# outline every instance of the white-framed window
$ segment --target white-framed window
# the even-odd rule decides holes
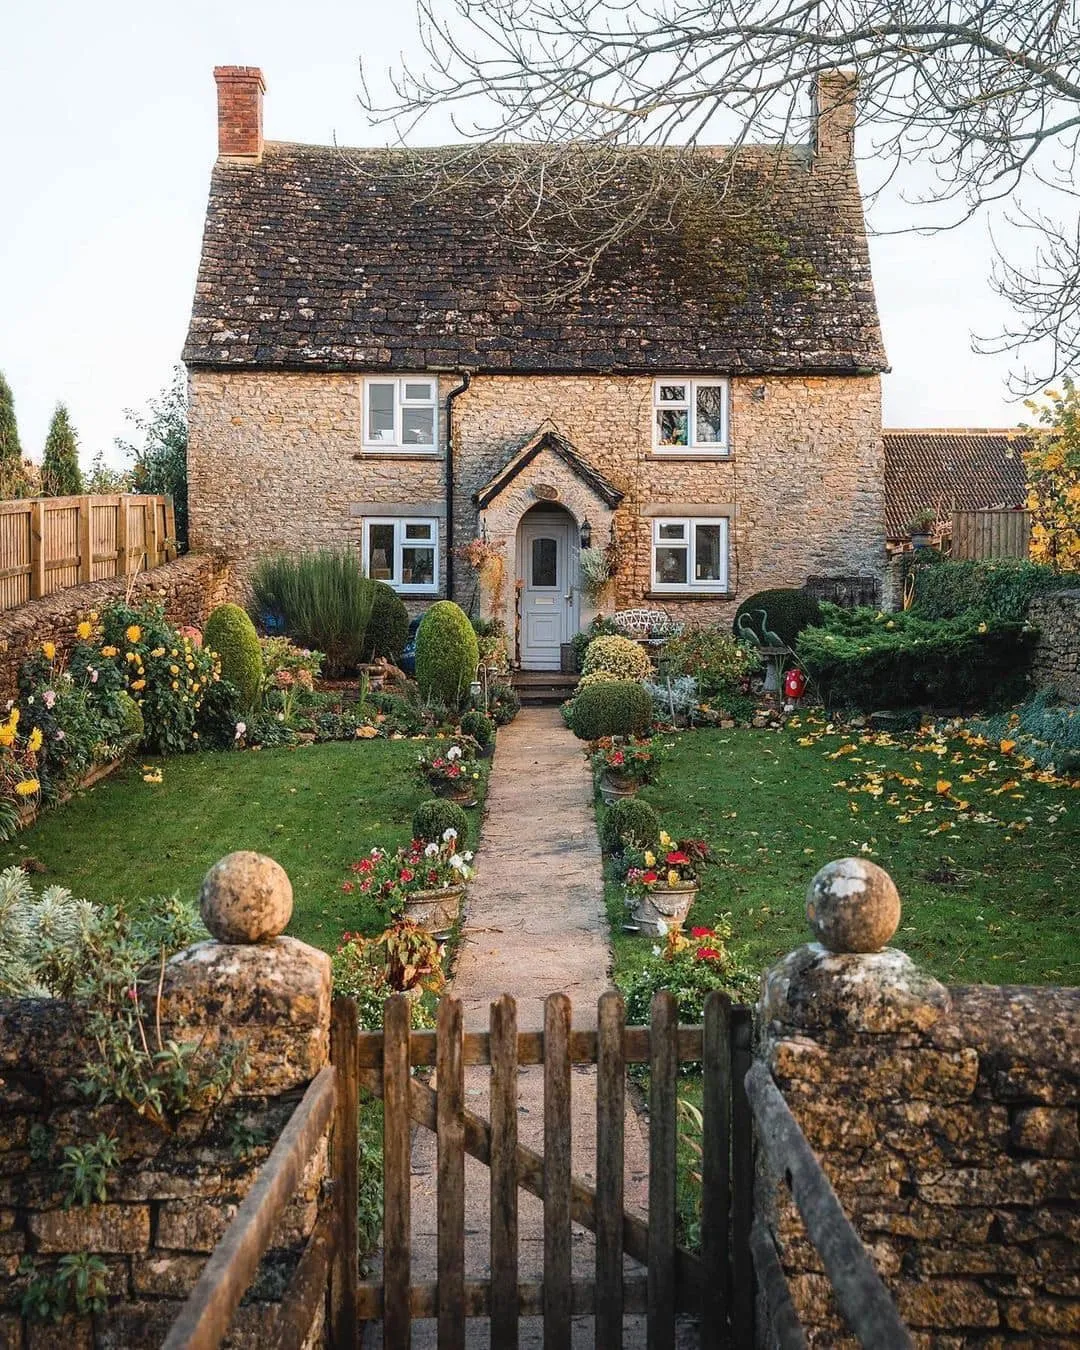
[[[365,574],[374,579],[384,581],[403,594],[431,594],[437,592],[439,580],[439,523],[436,518],[366,518],[363,523],[362,556]]]
[[[652,589],[657,592],[693,590],[723,592],[728,591],[729,520],[725,517],[701,518],[664,518],[654,518],[652,537]]]
[[[728,449],[729,391],[728,381],[722,378],[692,379],[681,377],[664,377],[654,381],[653,404],[653,445],[658,452],[726,454]]]
[[[438,384],[436,378],[427,376],[370,376],[364,380],[363,421],[363,445],[370,449],[407,450],[434,452],[437,446],[437,412]]]

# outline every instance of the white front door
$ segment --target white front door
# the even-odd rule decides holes
[[[560,670],[560,645],[569,642],[578,625],[577,591],[572,570],[574,555],[574,523],[568,516],[525,518],[519,530],[519,575],[522,580],[520,647],[522,668],[528,670]]]

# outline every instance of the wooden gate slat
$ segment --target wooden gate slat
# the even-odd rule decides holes
[[[517,1164],[518,1133],[517,1100],[517,1042],[516,1003],[510,995],[504,995],[490,1007],[490,1040],[492,1069],[490,1090],[491,1142],[490,1183],[491,1341],[493,1345],[515,1350],[518,1344],[518,1187]]]
[[[649,1195],[648,1262],[649,1301],[647,1336],[649,1350],[674,1350],[676,1305],[674,1256],[676,1203],[677,1099],[676,1092],[678,1063],[676,1034],[678,1019],[677,1005],[671,992],[663,990],[654,995],[651,1011],[651,1040],[649,1106]]]
[[[571,1006],[566,994],[552,994],[545,999],[544,1028],[544,1159],[543,1163],[544,1219],[544,1350],[571,1350],[571,1116],[570,1112],[571,1068],[569,1054]]]
[[[439,1003],[437,1018],[438,1047],[437,1066],[437,1174],[438,1350],[465,1350],[464,1263],[464,1084],[462,1054],[462,1007],[460,999],[445,997]]]
[[[753,1216],[753,1153],[752,1114],[743,1081],[751,1063],[752,1014],[750,1008],[738,1007],[732,1010],[732,1128],[731,1163],[731,1260],[732,1296],[731,1311],[733,1340],[736,1346],[754,1344],[754,1273],[751,1255],[750,1234]]]
[[[701,1256],[708,1278],[704,1281],[702,1293],[701,1342],[703,1350],[721,1350],[732,1345],[728,1323],[730,1298],[729,1235],[730,1201],[731,1090],[731,1005],[729,997],[714,991],[706,1000],[704,1012],[702,1183]]]
[[[331,1061],[334,1067],[337,1096],[332,1146],[332,1172],[337,1188],[333,1201],[336,1224],[337,1243],[332,1266],[328,1322],[330,1350],[354,1350],[357,1343],[358,1227],[358,1126],[359,1094],[356,1062],[358,1033],[356,1004],[352,1000],[337,998],[333,1000],[331,1022]]]
[[[597,1157],[596,1214],[596,1280],[595,1341],[598,1346],[621,1350],[623,1327],[623,1219],[624,1195],[625,1064],[623,1053],[623,1032],[625,1024],[625,1005],[620,993],[610,991],[601,996],[598,1006],[598,1043],[596,1149]]]
[[[409,1103],[410,1073],[409,1058],[410,1006],[406,996],[398,994],[387,1000],[384,1006],[383,1086],[384,1106],[384,1218],[383,1225],[384,1283],[383,1340],[387,1350],[407,1350],[411,1343],[410,1285],[411,1274],[410,1255],[410,1151],[411,1137]]]

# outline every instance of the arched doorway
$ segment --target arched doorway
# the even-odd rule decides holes
[[[579,629],[578,548],[578,527],[572,514],[561,506],[543,503],[529,509],[521,518],[517,531],[517,570],[519,609],[520,664],[523,670],[559,670],[561,666],[561,648]]]

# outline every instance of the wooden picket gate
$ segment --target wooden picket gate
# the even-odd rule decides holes
[[[703,1027],[679,1027],[675,1002],[668,992],[655,996],[650,1027],[626,1027],[621,997],[609,992],[599,999],[597,1031],[573,1031],[570,999],[559,993],[546,998],[543,1032],[517,1030],[515,1001],[506,995],[491,1005],[489,1032],[463,1034],[461,1001],[443,998],[436,1031],[411,1031],[409,1002],[399,995],[387,1003],[383,1033],[360,1033],[357,1046],[360,1083],[384,1101],[384,1213],[382,1281],[360,1282],[357,1311],[361,1319],[382,1318],[384,1346],[408,1347],[414,1318],[437,1318],[440,1347],[464,1346],[466,1319],[490,1316],[492,1346],[516,1347],[519,1317],[543,1316],[545,1347],[569,1346],[573,1315],[594,1315],[597,1346],[621,1347],[624,1314],[646,1314],[649,1347],[673,1347],[678,1313],[699,1315],[703,1347],[746,1346],[752,1337],[753,1287],[749,1240],[752,1212],[751,1117],[742,1084],[751,1056],[751,1012],[716,994],[709,999]],[[676,1244],[677,1073],[680,1062],[703,1063],[702,1249],[697,1256]],[[414,1124],[437,1135],[438,1282],[414,1283],[411,1278],[410,1152]],[[649,1221],[623,1210],[626,1065],[649,1064]],[[597,1065],[597,1176],[595,1189],[571,1175],[571,1066]],[[465,1279],[464,1238],[466,1153],[490,1168],[490,1278]],[[518,1280],[518,1188],[544,1201],[544,1266],[542,1283]],[[518,1144],[517,1076],[519,1066],[543,1064],[544,1072],[544,1155]],[[465,1110],[464,1066],[490,1065],[490,1121]],[[596,1234],[595,1278],[574,1280],[571,1271],[571,1222]],[[624,1252],[647,1269],[644,1276],[624,1275]],[[412,1075],[414,1067],[435,1067],[435,1088]]]

